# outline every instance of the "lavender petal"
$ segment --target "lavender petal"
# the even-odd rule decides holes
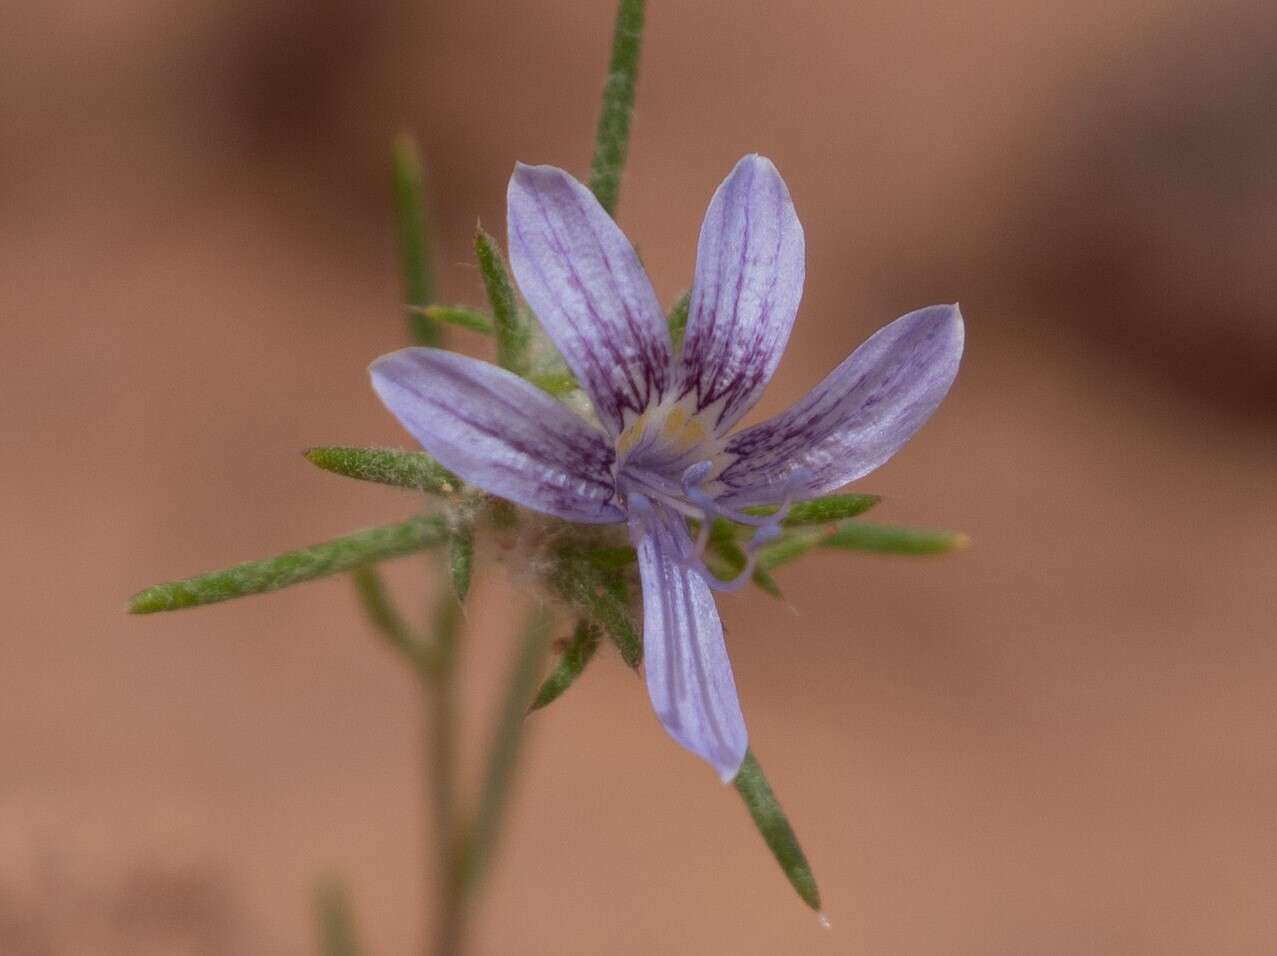
[[[726,649],[721,622],[711,592],[700,573],[687,565],[693,546],[683,518],[671,512],[652,508],[631,518],[630,530],[638,555],[644,607],[644,664],[649,695],[658,717],[669,734],[684,747],[709,762],[726,783],[738,772],[749,742]]]
[[[493,494],[570,521],[598,523],[624,520],[616,503],[612,467],[615,456],[607,436],[554,399],[517,376],[485,362],[439,349],[409,348],[380,357],[370,367],[374,389],[388,409],[436,460],[468,481]]]
[[[680,395],[694,394],[698,410],[708,409],[716,418],[716,433],[722,434],[753,406],[772,376],[789,337],[802,294],[805,267],[804,236],[786,185],[773,164],[762,156],[745,156],[717,189],[702,223],[678,390]]]
[[[886,461],[924,424],[946,394],[956,374],[963,349],[964,327],[958,305],[939,305],[911,312],[876,332],[800,402],[777,417],[732,436],[724,451],[730,462],[718,476],[717,494],[726,505],[741,506],[823,494],[865,475]]]
[[[631,244],[589,190],[559,168],[518,164],[508,186],[508,234],[511,263],[520,290],[594,404],[599,419],[615,437],[625,427],[627,412],[637,415],[662,398],[668,384],[671,345],[663,311]]]

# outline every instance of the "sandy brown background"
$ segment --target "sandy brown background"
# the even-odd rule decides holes
[[[781,577],[796,613],[758,593],[722,601],[751,736],[811,855],[834,927],[825,932],[789,892],[732,793],[661,733],[639,684],[609,653],[536,725],[506,845],[474,932],[481,954],[1263,954],[1277,946],[1274,573],[1277,569],[1276,20],[1261,3],[652,2],[622,219],[667,299],[687,285],[700,215],[715,185],[744,151],[773,156],[789,182],[808,235],[808,288],[791,348],[759,414],[783,408],[881,323],[922,304],[960,299],[968,321],[968,356],[951,397],[914,443],[861,487],[890,496],[881,518],[962,528],[976,545],[939,561],[827,555]],[[586,172],[612,5],[566,1],[406,4],[93,0],[11,8],[0,36],[0,320],[4,346],[0,685],[0,954],[314,953],[308,889],[333,869],[352,881],[369,953],[415,953],[424,935],[419,715],[409,680],[369,634],[342,579],[182,615],[128,619],[122,604],[138,587],[406,515],[412,500],[313,471],[296,452],[316,442],[409,443],[367,389],[365,363],[403,342],[386,183],[386,142],[401,124],[419,134],[432,165],[445,299],[481,301],[467,246],[476,217],[500,230],[505,182],[516,159]],[[495,572],[480,579],[465,658],[468,734],[480,739],[513,622],[508,582]],[[408,560],[393,576],[412,595],[421,566]]]

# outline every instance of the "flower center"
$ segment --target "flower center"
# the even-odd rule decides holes
[[[711,430],[695,413],[688,400],[679,401],[669,399],[649,408],[641,415],[630,421],[616,441],[618,470],[631,463],[648,470],[670,475],[677,474],[691,462],[712,457],[721,449],[721,442],[716,441]]]
[[[780,535],[780,523],[789,510],[789,495],[776,512],[763,516],[750,515],[720,504],[704,487],[725,467],[721,454],[724,443],[683,402],[667,401],[652,407],[629,423],[617,440],[616,481],[627,508],[640,525],[655,518],[651,514],[653,506],[662,506],[698,523],[699,527],[693,552],[682,559],[689,567],[699,572],[713,590],[735,591],[747,583],[754,573],[757,549]],[[753,535],[737,551],[745,554],[745,566],[730,580],[720,579],[710,571],[703,558],[712,541],[714,523],[720,518],[755,529]]]

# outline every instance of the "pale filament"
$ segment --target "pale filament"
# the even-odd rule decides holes
[[[795,472],[787,483],[784,500],[774,513],[761,516],[750,515],[720,504],[707,493],[700,486],[713,467],[713,461],[701,461],[684,470],[681,483],[684,497],[698,507],[702,514],[692,566],[699,571],[711,589],[726,592],[737,591],[750,581],[756,568],[758,549],[781,534],[781,523],[790,511],[795,490],[802,486],[805,475]],[[754,528],[754,532],[744,547],[747,563],[736,576],[728,580],[717,578],[705,564],[704,555],[709,543],[714,520],[719,517]]]
[[[767,515],[752,515],[720,504],[702,488],[702,484],[713,468],[714,461],[704,460],[686,468],[679,483],[651,470],[630,465],[624,468],[620,477],[629,504],[637,512],[646,512],[656,502],[700,524],[692,553],[683,558],[685,565],[699,573],[713,591],[731,592],[739,590],[750,581],[756,569],[758,549],[781,535],[781,523],[791,509],[794,493],[803,486],[804,472],[795,472],[787,483],[784,499],[776,511]],[[753,528],[754,532],[744,546],[746,564],[736,576],[727,580],[719,578],[710,571],[704,559],[710,540],[714,521],[719,517]]]

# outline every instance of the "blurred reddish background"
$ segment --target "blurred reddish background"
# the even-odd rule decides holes
[[[966,529],[974,549],[938,561],[828,555],[780,578],[797,613],[757,593],[722,602],[752,738],[812,858],[834,927],[824,932],[783,882],[734,795],[661,733],[639,685],[609,653],[536,724],[507,842],[474,932],[480,953],[1252,954],[1271,951],[1277,924],[1274,577],[1277,566],[1277,326],[1273,236],[1277,234],[1277,18],[1264,3],[769,3],[652,3],[631,156],[619,214],[667,300],[688,284],[699,217],[715,185],[744,151],[773,156],[789,182],[809,237],[808,289],[790,351],[759,415],[795,399],[877,326],[923,303],[962,300],[969,350],[954,393],[914,443],[862,487],[889,496],[882,518]],[[410,681],[370,635],[343,579],[169,617],[126,618],[124,598],[144,584],[284,549],[408,513],[412,499],[315,472],[296,452],[319,442],[409,444],[367,388],[365,363],[403,343],[387,185],[387,142],[401,125],[418,133],[431,164],[445,300],[482,301],[467,249],[475,218],[500,231],[505,181],[516,159],[586,171],[613,10],[608,2],[319,3],[104,0],[11,8],[0,41],[0,310],[4,348],[3,601],[8,628],[0,668],[0,953],[314,953],[308,891],[325,871],[350,879],[370,953],[419,950],[424,886],[418,710]],[[513,625],[508,583],[495,571],[480,579],[465,658],[468,731],[481,738]],[[421,566],[406,560],[393,576],[410,588]]]

